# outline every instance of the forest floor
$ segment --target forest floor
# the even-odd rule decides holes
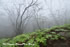
[[[8,47],[10,46],[5,46],[1,43],[7,43],[5,42],[9,43],[13,43],[14,44],[15,43],[22,44],[24,45],[20,45],[14,46],[16,45],[12,46],[9,47],[70,47],[70,25],[63,25],[59,26],[53,27],[49,29],[45,29],[37,30],[37,31],[25,34],[22,34],[12,38],[11,40],[11,38],[0,40],[0,46],[3,47]],[[36,44],[34,46],[30,45],[25,45],[22,43],[27,43],[27,44],[31,43],[32,44]]]

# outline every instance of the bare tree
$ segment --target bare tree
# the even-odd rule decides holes
[[[69,16],[67,7],[66,6],[68,5],[65,4],[64,8],[59,9],[55,10],[55,12],[51,9],[55,8],[53,7],[52,6],[53,1],[51,0],[50,1],[50,8],[48,5],[48,1],[50,0],[44,0],[45,3],[49,11],[51,16],[49,17],[51,17],[53,21],[50,22],[55,22],[55,25],[59,25],[68,24],[69,22],[69,18],[70,20]],[[61,8],[61,2],[58,0],[60,6]]]
[[[52,0],[50,0],[50,8],[47,3],[48,1],[49,0],[44,0],[45,3],[50,13],[50,17],[51,17],[53,21],[51,22],[55,22],[55,25],[60,25],[60,23],[61,19],[60,21],[61,17],[60,10],[55,10],[56,12],[53,11],[52,4]],[[60,2],[59,1],[59,3],[60,3]],[[57,13],[57,14],[56,15],[56,13]]]
[[[35,14],[34,19],[35,24],[33,24],[33,26],[34,30],[38,29],[41,30],[42,30],[42,29],[47,27],[46,24],[47,24],[47,20],[48,18],[40,13],[41,11],[42,13],[44,9],[42,8],[44,7],[38,6],[34,7],[33,11],[34,9],[34,16]],[[35,26],[34,27],[34,25],[35,25]]]
[[[42,6],[41,7],[39,3],[37,6],[36,4],[33,8],[33,13],[34,11],[33,15],[34,14],[33,20],[34,18],[33,27],[34,31],[38,29],[40,30],[44,28],[44,23],[46,23],[46,21],[44,20],[46,20],[45,16],[40,13],[41,12],[43,11],[43,7]]]
[[[41,15],[39,15],[39,11],[42,10],[42,7],[39,8],[37,5],[35,8],[34,6],[34,10],[33,8],[35,14],[33,15],[35,15],[34,18],[36,22],[37,26],[37,28],[41,30],[41,27],[39,21],[41,20],[39,19]]]
[[[11,9],[13,10],[5,9],[9,16],[10,17],[13,15],[17,17],[14,19],[14,20],[13,22],[11,18],[10,18],[12,25],[14,29],[14,33],[15,31],[16,35],[19,35],[23,33],[24,31],[24,26],[27,21],[32,17],[24,14],[29,10],[30,6],[31,7],[35,5],[36,5],[36,4],[38,0],[34,0],[36,1],[32,0],[30,4],[25,7],[23,4],[19,4],[18,7],[19,5],[18,9],[17,6],[15,10]],[[22,10],[21,7],[24,7]],[[16,14],[15,12],[16,9]],[[13,18],[14,18],[14,17],[13,16]]]

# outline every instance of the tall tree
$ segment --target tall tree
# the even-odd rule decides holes
[[[23,33],[24,31],[25,26],[24,28],[24,26],[26,23],[31,17],[30,15],[25,15],[28,13],[25,13],[30,11],[28,11],[32,6],[36,5],[36,4],[38,0],[31,0],[31,3],[26,6],[23,5],[25,4],[19,4],[17,8],[16,6],[16,9],[11,9],[13,10],[9,9],[5,9],[7,13],[9,16],[10,17],[13,15],[16,17],[13,22],[11,18],[10,19],[15,33],[15,35],[19,35]],[[14,18],[13,16],[12,18]],[[23,0],[23,1],[24,1],[25,0]],[[23,8],[22,9],[22,7],[23,7]],[[15,13],[15,11],[16,11],[16,12]]]

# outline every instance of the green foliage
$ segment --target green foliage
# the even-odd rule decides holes
[[[4,42],[5,44],[8,39],[9,41],[9,38],[5,39],[5,38],[1,39],[0,40],[0,47],[3,47],[1,46],[5,47],[7,47],[3,45]]]
[[[61,39],[67,39],[65,37],[61,36],[58,32],[67,32],[70,31],[70,25],[56,26],[49,29],[42,29],[42,30],[38,30],[36,32],[28,33],[27,34],[22,34],[22,35],[20,35],[13,38],[12,40],[8,41],[9,43],[12,43],[14,44],[18,42],[22,42],[28,44],[30,43],[35,45],[24,45],[24,47],[40,47],[40,43],[42,43],[44,46],[47,45],[47,41],[49,38],[50,40],[58,40],[60,37]],[[7,41],[7,39],[2,39],[2,40],[0,40],[0,46],[2,46],[2,43],[6,42]],[[15,45],[11,46],[10,47],[15,47]],[[5,46],[5,47],[9,47],[9,46]],[[3,47],[4,47],[4,46]]]

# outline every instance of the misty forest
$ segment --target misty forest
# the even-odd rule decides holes
[[[70,0],[0,0],[0,47],[70,47]]]

